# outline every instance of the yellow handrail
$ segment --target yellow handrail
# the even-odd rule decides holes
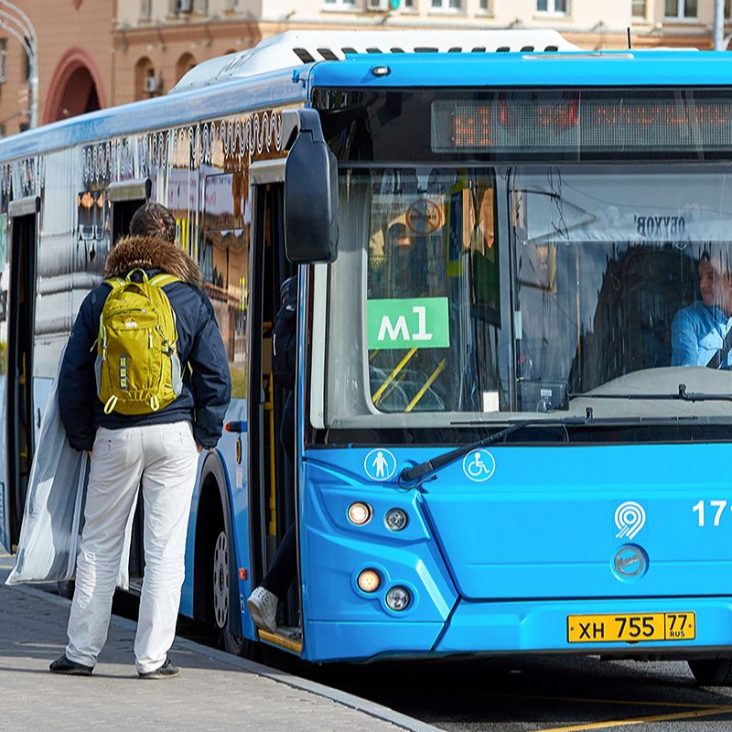
[[[277,510],[276,485],[276,468],[275,449],[276,445],[275,430],[274,399],[274,385],[273,374],[268,374],[267,396],[267,400],[264,405],[264,410],[269,412],[269,420],[270,428],[269,432],[270,452],[270,494],[269,498],[270,520],[268,526],[268,536],[276,536],[277,530],[277,524],[276,520]]]
[[[437,367],[407,406],[405,412],[411,412],[412,410],[421,399],[424,394],[436,379],[446,366],[446,359],[442,359]]]
[[[418,350],[412,347],[387,377],[379,388],[372,396],[372,401],[374,405],[377,405],[386,389]]]

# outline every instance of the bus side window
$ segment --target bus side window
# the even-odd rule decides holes
[[[246,397],[247,373],[246,331],[248,322],[249,252],[249,225],[245,223],[244,210],[245,200],[242,194],[242,173],[226,173],[207,176],[205,180],[205,208],[203,220],[203,233],[198,254],[198,262],[204,277],[205,287],[214,308],[228,356],[232,383],[232,397],[238,399]]]

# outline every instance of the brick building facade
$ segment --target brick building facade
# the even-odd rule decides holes
[[[90,0],[24,0],[12,4],[20,7],[29,17],[36,31],[39,86],[38,123],[43,124],[112,104],[111,90],[114,86],[111,37],[114,25],[114,3],[110,1]],[[19,42],[12,34],[0,26],[0,39],[4,38],[5,54],[5,80],[0,86],[0,133],[11,134],[28,125],[28,65],[26,55]],[[0,14],[3,23],[12,25],[7,15],[14,15],[8,3],[0,2],[0,8],[6,15]]]

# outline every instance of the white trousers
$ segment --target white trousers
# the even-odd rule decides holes
[[[85,522],[77,561],[76,582],[68,627],[67,656],[70,660],[94,667],[107,638],[113,596],[123,550],[125,526],[141,483],[144,505],[144,541],[145,569],[134,650],[137,670],[143,673],[154,670],[163,664],[174,639],[182,583],[184,578],[184,557],[191,498],[196,476],[198,452],[189,422],[179,422],[171,424],[142,426],[113,430],[98,428],[93,449],[85,508]]]

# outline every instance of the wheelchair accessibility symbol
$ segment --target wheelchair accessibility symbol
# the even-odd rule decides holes
[[[366,456],[363,465],[366,475],[373,480],[378,481],[386,481],[393,477],[396,472],[397,466],[397,460],[393,453],[386,449],[382,448],[378,448],[370,451]]]
[[[464,474],[473,482],[484,482],[491,478],[495,470],[496,465],[493,457],[489,451],[485,449],[476,449],[467,454],[463,460],[462,466]]]

